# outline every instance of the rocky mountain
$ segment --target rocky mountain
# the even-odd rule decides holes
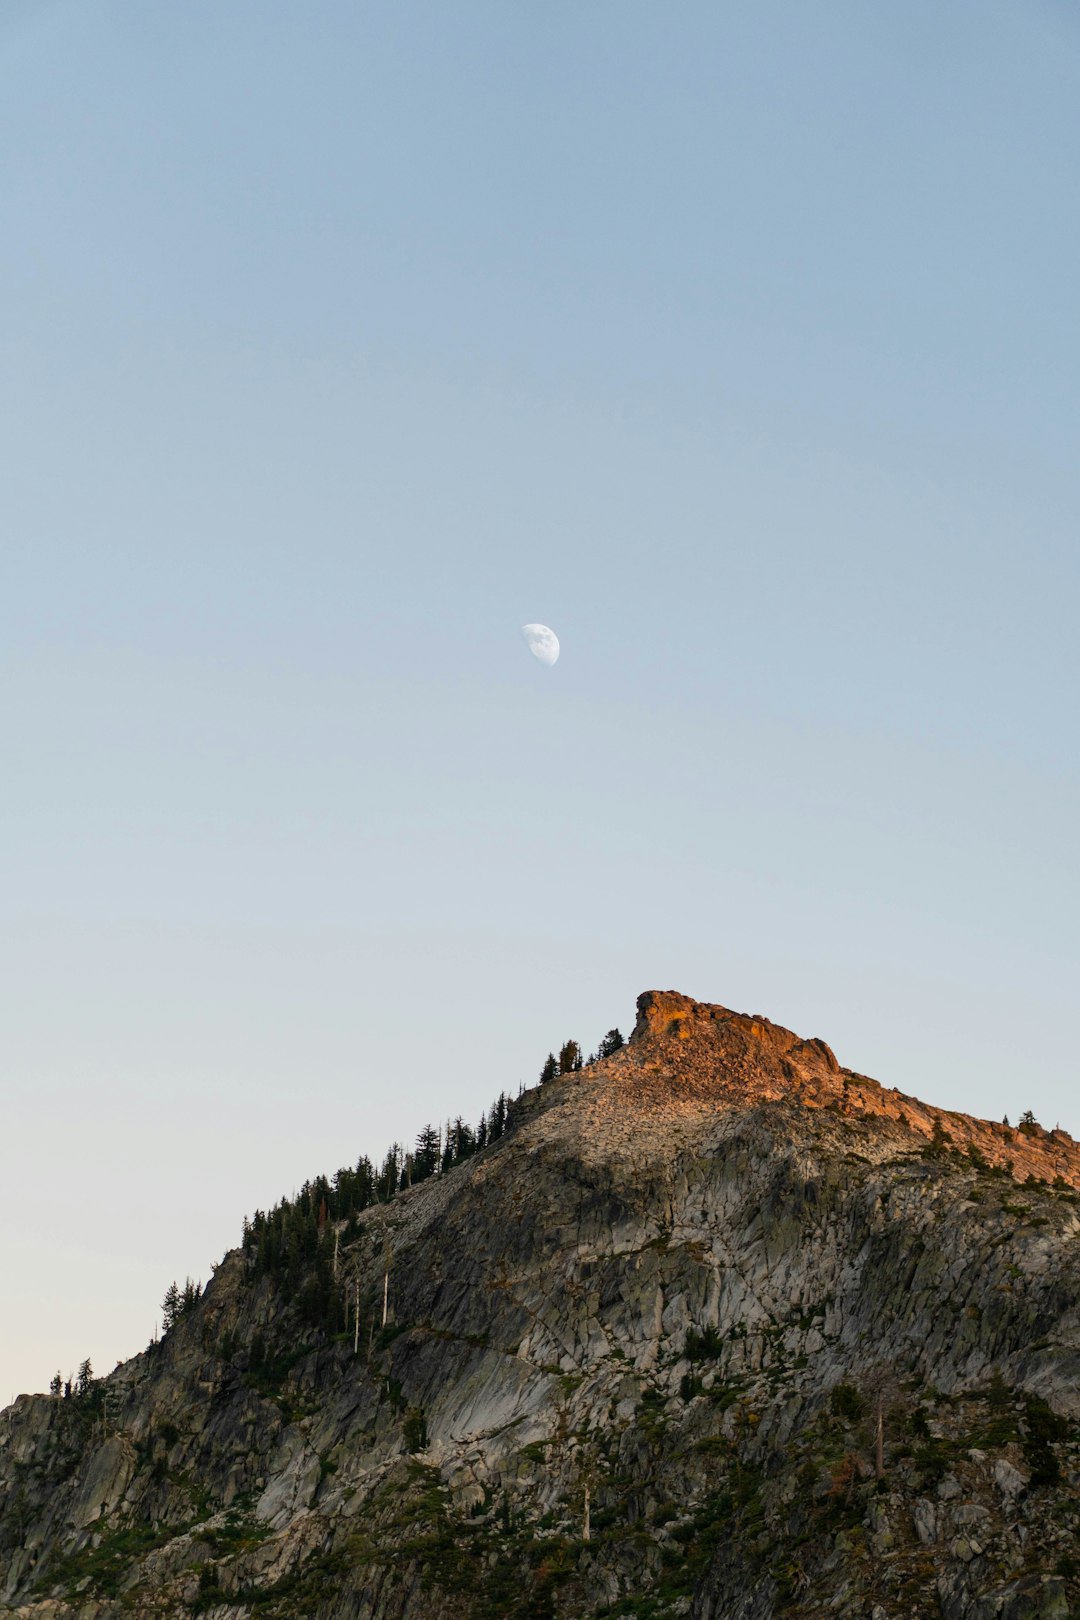
[[[290,1215],[294,1259],[286,1267],[265,1233],[229,1254],[161,1341],[78,1395],[21,1397],[0,1418],[0,1612],[35,1620],[203,1616],[205,1620],[564,1620],[603,1615],[728,1620],[942,1616],[949,1620],[1060,1620],[1080,1615],[1080,1147],[1028,1119],[1019,1130],[940,1111],[840,1067],[829,1048],[758,1018],[652,991],[626,1048],[522,1095],[499,1139],[454,1168],[341,1221],[325,1198]]]

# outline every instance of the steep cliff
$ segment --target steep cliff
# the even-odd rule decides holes
[[[240,1250],[225,1257],[202,1298],[163,1339],[78,1398],[22,1397],[0,1417],[0,1611],[38,1620],[99,1620],[118,1615],[407,1620],[689,1615],[694,1620],[765,1620],[768,1615],[1053,1620],[1080,1614],[1080,1150],[1065,1133],[1010,1129],[939,1111],[841,1068],[825,1043],[671,993],[646,993],[629,1047],[522,1096],[503,1138],[463,1164],[364,1212],[348,1237],[326,1220],[312,1238],[353,1313],[348,1330],[330,1336]]]

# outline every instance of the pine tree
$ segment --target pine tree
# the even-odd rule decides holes
[[[63,1382],[61,1373],[57,1370],[50,1382],[50,1395],[54,1397],[58,1397],[62,1395]]]
[[[181,1313],[181,1305],[180,1292],[174,1279],[168,1287],[162,1302],[163,1326],[166,1333],[173,1327],[178,1320]]]
[[[428,1125],[418,1135],[413,1156],[413,1167],[412,1178],[415,1183],[433,1176],[439,1168],[441,1156],[441,1132],[432,1125]]]
[[[598,1050],[598,1058],[603,1059],[612,1055],[624,1046],[624,1039],[618,1028],[613,1028],[603,1037]]]
[[[403,1164],[403,1156],[400,1144],[393,1142],[387,1152],[379,1176],[376,1191],[379,1202],[389,1202],[398,1188],[399,1179]]]
[[[458,1115],[448,1127],[446,1145],[443,1157],[444,1168],[450,1168],[461,1163],[476,1151],[477,1143],[476,1136],[472,1128]]]
[[[540,1085],[544,1084],[555,1078],[560,1071],[559,1066],[553,1053],[549,1052],[540,1072]]]
[[[496,1141],[504,1134],[509,1108],[509,1100],[504,1092],[500,1094],[489,1113],[488,1134],[489,1141]]]
[[[558,1061],[560,1074],[566,1075],[580,1070],[583,1066],[583,1060],[580,1045],[572,1039],[566,1041],[561,1048]]]
[[[81,1396],[89,1392],[93,1383],[93,1373],[90,1359],[86,1358],[80,1365],[77,1378],[76,1393]]]

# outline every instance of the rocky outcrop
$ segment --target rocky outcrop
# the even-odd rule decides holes
[[[797,1100],[808,1108],[826,1107],[847,1116],[891,1120],[930,1140],[952,1145],[1008,1172],[1016,1179],[1064,1180],[1073,1189],[1080,1187],[1080,1145],[1063,1129],[1048,1130],[1034,1121],[1018,1126],[994,1123],[941,1109],[840,1066],[829,1046],[819,1038],[806,1040],[758,1015],[747,1017],[720,1006],[698,1003],[676,992],[650,991],[638,998],[638,1019],[630,1043],[645,1053],[665,1053],[658,1066],[688,1092],[730,1102]]]
[[[1080,1613],[1076,1543],[1080,1482],[1080,1151],[1063,1133],[1015,1132],[936,1109],[841,1068],[825,1042],[671,992],[644,994],[628,1048],[522,1096],[504,1138],[462,1165],[364,1213],[354,1236],[339,1233],[336,1284],[361,1312],[336,1339],[307,1326],[297,1303],[235,1251],[218,1268],[202,1300],[165,1338],[78,1399],[22,1398],[0,1417],[0,1610],[35,1620],[99,1620],[124,1614],[384,1620],[628,1615],[757,1620],[776,1615],[1022,1620]]]

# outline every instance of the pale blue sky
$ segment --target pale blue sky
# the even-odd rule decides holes
[[[169,1279],[206,1273],[250,1211],[304,1180],[532,1077],[552,1043],[630,1024],[638,990],[674,986],[826,1037],[845,1063],[949,1105],[995,1116],[1027,1107],[1080,1133],[1075,1040],[1080,346],[1080,26],[1065,3],[474,4],[7,2],[0,20],[0,443],[0,1076],[7,1155],[0,1197],[0,1399],[90,1355],[103,1367],[144,1344]],[[551,672],[528,658],[517,629],[531,619],[555,626],[564,654]]]

